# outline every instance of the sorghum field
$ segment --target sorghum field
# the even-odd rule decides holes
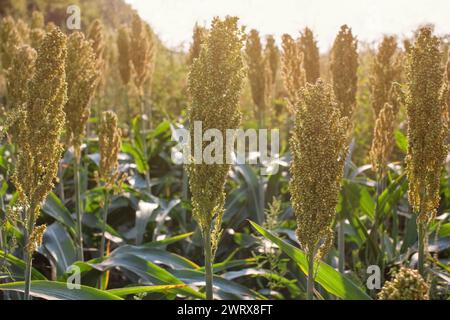
[[[449,51],[450,37],[436,32],[433,24],[417,25],[410,35],[386,34],[373,43],[361,41],[350,25],[342,25],[326,52],[319,52],[315,30],[299,24],[297,34],[267,35],[245,26],[238,16],[211,17],[212,23],[192,25],[190,48],[169,49],[145,20],[123,0],[95,1],[1,0],[0,5],[0,300],[60,299],[81,300],[192,300],[196,299],[381,300],[447,300],[450,296],[450,158],[449,154],[450,66]]]

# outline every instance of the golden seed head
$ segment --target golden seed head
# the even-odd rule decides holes
[[[262,114],[266,108],[266,77],[271,75],[265,73],[265,61],[259,34],[257,30],[252,29],[248,35],[245,48],[248,71],[248,75],[250,83],[252,96],[253,101],[256,107],[255,113],[258,115]]]
[[[188,59],[188,63],[190,66],[197,57],[198,59],[199,53],[200,55],[201,48],[207,36],[208,32],[206,28],[200,26],[196,23],[194,27],[192,39],[192,43],[189,52]]]
[[[28,253],[32,254],[34,252],[41,246],[43,237],[44,234],[46,229],[46,225],[41,225],[34,227],[29,237],[28,242],[26,245],[26,249]]]
[[[0,52],[1,64],[4,70],[7,70],[10,66],[10,64],[17,46],[21,45],[24,42],[18,30],[17,25],[13,18],[11,16],[7,16],[2,19],[0,25]]]
[[[376,120],[379,113],[386,103],[391,103],[394,108],[394,113],[397,114],[399,110],[395,110],[396,105],[391,101],[392,83],[399,81],[401,76],[401,67],[397,58],[397,41],[395,37],[391,36],[384,36],[374,60],[372,67],[372,74],[370,80],[371,84],[372,106]]]
[[[353,35],[351,30],[347,25],[343,25],[340,30],[334,42],[331,53],[330,67],[334,93],[337,101],[341,109],[341,115],[347,117],[351,122],[356,104],[357,76],[358,61],[357,44],[357,40]]]
[[[64,110],[66,114],[66,137],[67,145],[74,147],[76,157],[80,158],[80,150],[86,126],[90,113],[90,102],[94,94],[99,76],[94,52],[90,43],[81,32],[74,32],[69,36],[67,48],[66,73],[68,88],[67,92],[68,99]]]
[[[152,31],[148,25],[142,21],[136,12],[133,17],[130,41],[130,45],[132,49],[130,53],[130,57],[134,68],[135,75],[134,80],[136,87],[142,90],[143,83],[148,80],[151,84],[154,69],[156,50],[156,43],[154,35]]]
[[[276,45],[274,37],[270,35],[266,37],[265,57],[268,62],[270,67],[271,73],[272,84],[275,84],[276,79],[278,70],[280,57],[280,53],[278,48]]]
[[[12,178],[18,192],[20,202],[27,207],[28,219],[35,220],[39,212],[39,207],[53,187],[53,183],[57,173],[58,165],[62,150],[60,139],[65,120],[64,105],[67,99],[66,94],[67,87],[65,73],[66,49],[66,36],[56,27],[52,32],[47,34],[37,52],[36,67],[35,72],[29,83],[29,91],[27,97],[27,102],[21,111],[24,115],[20,117],[20,129],[17,139],[17,162],[14,174]]]
[[[7,112],[17,114],[12,118],[16,118],[21,115],[20,110],[25,107],[28,97],[28,83],[34,74],[35,68],[35,63],[37,55],[36,51],[32,48],[26,45],[16,49],[9,68],[6,74],[7,102],[6,108]],[[12,141],[15,142],[18,133],[20,120],[16,119],[14,123],[9,124],[8,134]]]
[[[300,50],[303,54],[303,66],[305,71],[306,81],[310,83],[314,84],[320,76],[319,50],[317,46],[317,42],[315,41],[313,33],[310,29],[306,27],[299,38],[299,42]]]
[[[285,87],[288,93],[288,106],[291,113],[295,112],[294,106],[297,100],[300,89],[305,85],[306,77],[303,65],[304,58],[297,42],[288,34],[284,34],[282,37],[282,71]]]
[[[228,17],[221,21],[218,17],[213,19],[211,29],[199,56],[192,64],[188,84],[188,88],[192,98],[192,103],[188,113],[191,125],[191,141],[194,141],[194,134],[193,125],[195,121],[202,121],[202,134],[209,129],[218,129],[225,138],[227,129],[233,129],[239,127],[241,116],[238,107],[240,92],[244,75],[241,54],[241,50],[243,46],[243,33],[237,26],[238,18],[234,17]],[[192,163],[188,165],[189,181],[192,197],[193,215],[203,232],[210,232],[212,218],[217,217],[218,225],[223,214],[225,194],[224,193],[224,185],[231,165],[225,164],[196,164]],[[206,145],[202,144],[202,152]]]
[[[314,84],[306,84],[305,88],[301,90],[296,105],[295,126],[290,141],[292,160],[290,169],[291,175],[290,187],[292,203],[297,222],[297,237],[303,249],[309,254],[314,254],[319,257],[326,253],[332,244],[333,236],[332,224],[335,218],[335,211],[338,200],[345,156],[347,118],[342,118],[330,86],[319,80]]]
[[[32,12],[31,23],[31,28],[34,29],[44,29],[45,27],[44,17],[41,11],[34,11]]]
[[[429,26],[420,29],[416,40],[409,53],[407,68],[407,83],[406,102],[408,126],[408,150],[406,158],[406,169],[409,182],[409,201],[414,211],[419,214],[418,220],[424,222],[433,217],[439,204],[439,191],[441,171],[447,154],[447,146],[445,142],[448,133],[447,120],[445,114],[445,98],[441,93],[443,82],[443,69],[441,65],[441,53],[439,49],[440,43],[439,39],[433,35]]]
[[[386,169],[390,155],[391,155],[394,145],[394,136],[395,122],[396,116],[395,116],[393,107],[390,104],[386,103],[380,112],[377,119],[375,123],[374,134],[374,139],[373,137],[370,153],[370,157],[372,166],[372,170],[375,172],[384,171]]]
[[[395,274],[394,278],[390,281],[386,281],[382,289],[378,294],[378,299],[383,300],[429,300],[429,287],[418,271],[404,267],[400,267],[402,268]]]
[[[105,187],[109,189],[113,187],[118,178],[118,157],[121,146],[121,131],[118,127],[118,122],[117,115],[111,111],[106,111],[102,113],[99,131],[99,143],[100,159],[99,178],[105,183]]]
[[[118,57],[119,70],[122,82],[126,85],[129,83],[131,76],[131,72],[130,47],[130,42],[129,29],[123,25],[118,31],[118,35],[117,42],[119,56]]]

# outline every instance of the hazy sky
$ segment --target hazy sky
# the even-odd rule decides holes
[[[171,47],[175,47],[181,44],[188,45],[191,40],[193,27],[196,21],[202,25],[209,25],[213,16],[236,15],[240,17],[240,22],[249,28],[257,28],[261,34],[272,34],[278,37],[285,33],[295,35],[306,25],[313,29],[317,37],[321,51],[327,50],[331,45],[340,25],[345,23],[351,26],[358,39],[370,42],[376,40],[384,33],[394,33],[400,35],[410,35],[412,30],[422,23],[435,23],[437,33],[450,33],[450,0],[300,0],[127,0],[153,28],[165,44]]]

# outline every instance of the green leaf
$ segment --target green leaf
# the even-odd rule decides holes
[[[139,173],[144,174],[148,169],[148,164],[145,159],[144,156],[140,150],[134,146],[128,143],[124,142],[121,147],[121,151],[130,154],[133,158],[136,164],[137,169]]]
[[[398,148],[405,153],[407,152],[408,145],[408,141],[406,136],[398,129],[394,132],[395,141]]]
[[[57,271],[57,275],[59,276],[63,274],[71,264],[73,264],[77,259],[76,247],[70,235],[60,223],[56,222],[46,228],[46,230],[43,236],[43,243],[41,249],[45,249],[43,253],[55,263]]]
[[[324,262],[319,262],[317,274],[315,280],[318,283],[328,292],[342,299],[357,300],[370,300],[371,298],[356,285],[346,277]],[[250,221],[251,225],[262,235],[274,243],[298,265],[302,271],[306,274],[308,269],[308,265],[307,258],[304,252],[287,243],[252,221]]]
[[[122,300],[120,297],[109,292],[96,289],[91,287],[80,285],[80,288],[69,289],[66,284],[68,283],[42,280],[31,281],[31,286],[30,293],[32,296],[42,298],[48,300]],[[0,284],[0,290],[6,290],[24,292],[24,281],[20,282],[15,282],[3,284]]]
[[[64,225],[72,229],[75,229],[75,222],[71,215],[69,211],[64,205],[60,199],[52,192],[48,196],[42,208],[42,211]]]
[[[16,279],[23,279],[26,265],[24,261],[16,257],[11,254],[6,254],[6,256],[4,251],[0,250],[0,261],[7,260],[5,261],[11,265],[7,268],[11,273],[12,277]],[[32,268],[32,279],[39,280],[47,280],[47,278],[34,268]]]
[[[441,238],[450,236],[450,223],[446,223],[442,225],[439,230],[439,237],[441,237]]]
[[[129,287],[114,289],[107,290],[107,292],[111,293],[117,296],[122,297],[129,295],[142,293],[153,292],[164,292],[164,293],[173,291],[180,288],[186,287],[188,285],[183,284],[179,284],[177,285],[167,285],[145,286],[141,286]]]

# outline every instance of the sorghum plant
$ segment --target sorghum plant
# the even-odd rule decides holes
[[[419,30],[414,46],[410,50],[407,67],[407,83],[406,102],[408,126],[408,149],[406,159],[406,171],[409,182],[408,199],[413,210],[417,215],[417,219],[419,254],[419,262],[418,266],[420,274],[424,277],[424,267],[427,251],[427,230],[428,224],[435,215],[440,199],[439,194],[440,178],[447,151],[446,139],[448,130],[447,123],[446,96],[442,91],[444,70],[441,65],[440,41],[437,37],[433,36],[431,28],[425,27]]]
[[[303,53],[303,65],[305,72],[306,82],[314,84],[320,76],[319,50],[317,46],[317,42],[315,41],[314,36],[312,30],[306,27],[301,34],[299,40],[300,51]]]
[[[394,134],[396,115],[393,107],[388,103],[386,103],[379,113],[375,123],[374,136],[369,154],[372,166],[372,169],[375,173],[377,182],[376,187],[375,220],[370,235],[374,243],[378,243],[379,239],[378,230],[381,225],[382,229],[384,226],[378,206],[379,198],[383,191],[384,191],[386,182],[385,177],[387,170],[388,161],[394,146]],[[372,257],[379,261],[372,260],[373,263],[377,262],[380,266],[384,265],[383,257]],[[383,240],[381,240],[382,249],[384,247]],[[380,250],[383,255],[385,250]]]
[[[7,112],[13,116],[20,116],[22,113],[18,111],[25,107],[28,97],[28,85],[30,80],[34,74],[37,55],[36,51],[32,48],[26,45],[16,48],[9,68],[6,75],[7,101]],[[10,142],[15,143],[20,128],[18,119],[14,119],[17,121],[12,122],[8,130],[8,135]]]
[[[227,129],[234,129],[239,126],[241,117],[238,107],[240,92],[244,75],[241,54],[241,50],[243,46],[243,33],[237,27],[238,17],[227,17],[224,21],[214,17],[210,32],[201,51],[200,56],[193,62],[189,76],[188,86],[192,99],[192,103],[189,110],[189,117],[191,125],[196,121],[202,121],[202,133],[209,129],[218,129],[225,137]],[[212,284],[212,265],[221,233],[221,222],[224,211],[224,202],[225,198],[224,187],[230,166],[224,158],[223,164],[189,163],[188,169],[190,189],[192,194],[192,210],[193,216],[198,223],[204,240],[206,293],[207,299],[213,299]],[[194,126],[190,125],[191,141],[194,141]],[[202,151],[206,147],[202,144]]]
[[[276,45],[274,37],[270,35],[266,37],[265,56],[265,58],[268,62],[270,67],[272,84],[275,84],[277,77],[278,70],[280,57],[280,53],[278,48]]]
[[[66,70],[66,75],[68,87],[67,93],[68,99],[64,109],[66,114],[66,142],[67,146],[73,146],[74,152],[74,173],[75,199],[77,219],[78,247],[78,259],[83,260],[82,213],[82,206],[80,178],[81,147],[84,137],[87,123],[90,113],[90,103],[95,91],[99,75],[96,63],[95,55],[90,43],[81,32],[73,32],[68,39],[67,51]]]
[[[288,93],[288,109],[291,113],[295,112],[294,104],[296,103],[298,94],[301,88],[305,85],[306,77],[303,66],[304,60],[303,54],[300,49],[297,42],[288,34],[284,34],[282,37],[282,71],[285,87]]]
[[[372,106],[374,113],[375,119],[377,119],[379,113],[386,103],[390,102],[394,108],[397,105],[392,103],[391,99],[392,95],[392,87],[393,83],[400,80],[401,74],[401,69],[397,59],[398,50],[396,38],[393,36],[384,36],[374,60],[372,67],[372,75],[370,79],[371,85],[371,90]],[[394,110],[394,114],[398,114],[398,110]]]
[[[378,294],[378,299],[383,300],[429,300],[429,287],[418,271],[403,267],[401,267],[399,271],[396,273],[391,281],[386,281],[382,289]]]
[[[247,37],[245,49],[248,69],[248,76],[250,83],[253,102],[255,105],[255,114],[259,121],[260,127],[263,127],[265,114],[267,106],[266,95],[265,91],[270,89],[266,87],[266,82],[265,61],[259,34],[257,30],[252,29]]]
[[[130,41],[130,45],[133,49],[130,53],[130,57],[134,70],[134,83],[138,90],[141,112],[141,138],[145,161],[148,161],[147,134],[147,129],[152,127],[152,109],[150,103],[147,109],[144,97],[144,82],[149,87],[152,81],[154,69],[156,49],[156,43],[153,34],[148,25],[141,20],[138,14],[135,14],[133,18]],[[151,194],[150,169],[148,169],[145,174],[146,181],[149,194]],[[146,125],[148,121],[149,126]]]
[[[195,59],[199,56],[201,49],[208,32],[206,28],[200,26],[196,23],[194,27],[191,46],[189,50],[188,60],[188,64],[191,65]]]
[[[357,76],[358,61],[357,44],[357,40],[353,35],[351,29],[346,25],[342,25],[334,42],[331,53],[330,68],[334,93],[337,101],[341,109],[341,115],[347,117],[351,122],[356,104]]]
[[[130,40],[129,29],[125,26],[119,27],[118,34],[117,42],[118,52],[118,65],[121,78],[123,84],[127,86],[131,78],[132,69],[131,65],[130,54]]]
[[[309,264],[308,273],[308,299],[313,299],[314,273],[314,261],[321,258],[332,246],[334,233],[332,227],[335,217],[335,211],[338,200],[345,156],[347,117],[341,117],[340,108],[333,95],[331,87],[319,80],[316,84],[306,84],[305,88],[301,90],[296,105],[295,126],[291,137],[290,144],[292,155],[290,188],[292,205],[297,223],[296,235],[302,248],[307,255]]]
[[[357,76],[358,61],[357,42],[350,29],[347,25],[342,25],[333,45],[331,55],[330,67],[333,90],[338,104],[341,110],[341,115],[348,118],[348,126],[347,131],[349,136],[352,130],[352,122],[354,111],[356,104]],[[338,217],[338,239],[339,261],[339,271],[344,273],[345,265],[345,250],[344,217]]]
[[[100,155],[99,178],[105,190],[103,209],[103,221],[102,236],[100,250],[100,256],[103,257],[105,250],[105,233],[107,217],[109,205],[109,195],[110,191],[114,186],[118,178],[118,157],[121,145],[121,131],[118,127],[118,120],[116,114],[110,110],[102,113],[99,131],[99,147]]]
[[[38,11],[34,11],[32,14],[31,22],[30,37],[30,44],[34,49],[38,48],[42,40],[45,36],[45,32],[44,30],[45,26],[44,17],[42,13]]]
[[[1,63],[3,70],[7,70],[10,66],[16,47],[24,43],[17,28],[16,22],[14,20],[11,16],[7,16],[2,19],[0,25],[0,53]]]
[[[42,204],[53,187],[53,183],[57,173],[58,163],[63,149],[59,139],[63,129],[65,120],[64,105],[66,101],[66,91],[67,87],[65,77],[66,37],[59,29],[55,29],[47,34],[38,50],[35,73],[30,81],[27,102],[21,111],[20,122],[20,130],[17,136],[18,155],[13,180],[19,196],[19,202],[24,211],[25,237],[25,247],[24,251],[26,265],[25,276],[25,299],[29,299],[32,259],[33,252],[39,247],[44,227],[34,227]]]

